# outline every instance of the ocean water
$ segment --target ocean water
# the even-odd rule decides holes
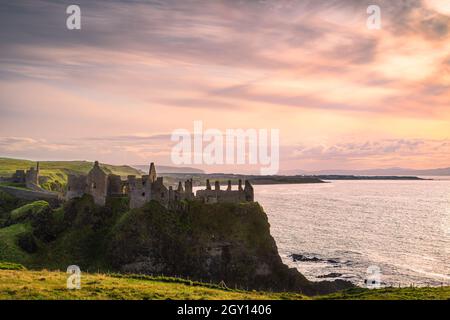
[[[380,269],[382,285],[407,286],[413,284],[417,286],[438,286],[442,284],[450,285],[450,180],[422,181],[388,181],[334,181],[322,184],[276,185],[255,185],[255,198],[263,207],[269,218],[271,233],[276,241],[278,249],[284,263],[297,269],[312,281],[341,278],[362,285],[370,266],[375,266]],[[313,261],[293,261],[292,254],[299,254]]]

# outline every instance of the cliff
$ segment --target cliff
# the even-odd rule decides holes
[[[290,269],[281,262],[274,239],[270,234],[267,216],[258,203],[226,204],[204,204],[197,202],[186,202],[183,208],[176,211],[167,210],[154,201],[140,209],[131,211],[121,218],[114,230],[109,252],[114,266],[124,272],[152,274],[162,273],[187,277],[197,280],[209,280],[216,282],[224,281],[227,286],[232,287],[279,291],[298,291],[308,294],[331,292],[346,286],[344,282],[333,282],[311,283],[295,269]]]
[[[11,216],[2,218],[7,221],[3,228],[11,228],[16,223],[32,226],[32,230],[19,236],[27,240],[26,245],[35,249],[29,252],[27,258],[20,261],[8,261],[23,263],[28,267],[64,269],[71,264],[78,264],[83,271],[111,271],[154,275],[177,276],[201,281],[218,283],[223,281],[228,288],[252,289],[276,291],[292,291],[310,295],[328,293],[353,286],[347,282],[341,281],[313,283],[309,281],[295,269],[290,269],[281,262],[274,239],[270,234],[270,228],[266,214],[258,203],[226,204],[205,204],[194,201],[180,202],[177,209],[170,210],[153,201],[138,209],[127,210],[127,200],[122,198],[110,198],[105,207],[97,207],[89,195],[67,202],[64,207],[54,210],[46,209],[44,214],[22,214],[20,221]],[[45,228],[39,226],[40,222],[45,223]],[[4,259],[8,260],[8,254],[3,254]]]

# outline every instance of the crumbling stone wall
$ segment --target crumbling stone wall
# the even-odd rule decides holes
[[[215,181],[214,191],[211,187],[209,180],[207,180],[207,186],[205,190],[198,190],[196,194],[196,198],[200,199],[206,203],[215,203],[219,202],[228,203],[237,203],[247,201],[254,202],[254,192],[252,187],[249,181],[245,181],[245,189],[242,189],[242,182],[243,181],[239,180],[238,190],[232,190],[231,181],[228,181],[228,185],[226,190],[221,189],[219,181]]]
[[[108,176],[107,191],[107,195],[110,196],[115,196],[123,194],[123,191],[121,178],[119,175],[109,174]]]
[[[68,175],[67,189],[65,197],[66,201],[77,197],[81,197],[83,194],[87,193],[87,176],[85,175],[74,175],[70,174],[72,175]]]
[[[30,169],[26,171],[25,176],[25,183],[27,188],[32,189],[40,189],[39,186],[39,162],[37,162],[36,168],[32,167]]]
[[[205,190],[198,190],[194,195],[193,188],[193,183],[192,179],[186,180],[183,185],[180,181],[176,191],[171,187],[168,188],[164,185],[162,177],[157,177],[155,166],[151,163],[148,175],[144,175],[138,179],[135,175],[128,176],[127,181],[122,181],[120,176],[111,174],[107,175],[100,167],[97,161],[87,176],[81,176],[69,175],[66,199],[70,199],[81,196],[85,193],[92,195],[96,204],[100,205],[104,205],[108,196],[129,196],[130,208],[139,208],[149,201],[154,200],[167,207],[182,200],[200,199],[206,203],[226,202],[231,203],[237,203],[247,201],[254,201],[254,191],[249,181],[245,181],[245,189],[242,188],[242,182],[240,179],[237,190],[233,190],[230,180],[226,189],[221,189],[219,181],[215,181],[214,190],[211,187],[210,181],[207,179]]]
[[[12,176],[10,180],[11,182],[18,183],[25,183],[26,180],[25,175],[25,171],[23,170],[16,170],[16,171]]]
[[[130,202],[130,208],[138,208],[142,206],[151,200],[151,192],[152,186],[148,179],[148,176],[144,178],[137,178],[133,175],[128,177],[128,195]]]
[[[6,186],[0,186],[0,190],[5,192],[15,197],[22,199],[34,201],[37,200],[45,200],[51,204],[51,205],[56,207],[60,204],[61,200],[58,193],[54,192],[44,191],[39,191],[22,189]]]
[[[106,173],[99,167],[98,161],[95,161],[94,167],[90,171],[87,176],[87,193],[93,196],[95,203],[99,205],[104,206],[106,202],[106,199],[108,187],[108,177]]]
[[[169,192],[168,188],[164,186],[162,177],[157,177],[156,182],[152,183],[151,192],[151,200],[155,200],[164,205],[167,206],[169,202]]]
[[[154,164],[153,161],[150,165],[149,174],[149,179],[151,183],[155,182],[157,178],[156,169]]]

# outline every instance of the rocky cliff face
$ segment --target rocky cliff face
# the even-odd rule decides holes
[[[151,202],[138,209],[128,210],[128,198],[108,198],[105,207],[96,206],[92,196],[85,195],[65,203],[63,207],[52,209],[47,204],[41,214],[28,214],[28,205],[9,213],[17,204],[6,199],[4,205],[0,200],[0,223],[6,227],[23,226],[26,233],[18,247],[9,253],[1,252],[8,261],[22,263],[31,268],[65,269],[69,265],[76,264],[85,272],[109,271],[174,276],[215,283],[223,282],[230,288],[254,289],[278,291],[293,291],[311,295],[332,292],[353,286],[347,282],[341,281],[313,283],[309,281],[295,269],[290,269],[281,262],[274,239],[270,234],[270,226],[266,215],[258,203],[229,204],[225,203],[206,204],[196,201],[180,202],[178,208],[168,210],[157,202]],[[23,259],[17,260],[19,250]],[[18,239],[10,239],[12,244]],[[39,205],[39,200],[32,207]]]
[[[314,294],[331,292],[352,286],[348,283],[341,281],[313,283],[309,281],[295,269],[290,269],[281,262],[274,239],[270,234],[270,228],[266,214],[258,203],[226,204],[204,204],[197,202],[188,202],[176,210],[168,210],[153,201],[142,208],[130,211],[124,215],[113,229],[112,240],[108,249],[108,257],[114,267],[123,272],[153,274],[177,275],[198,280],[219,282],[223,281],[229,287],[282,291],[299,291],[305,294]]]

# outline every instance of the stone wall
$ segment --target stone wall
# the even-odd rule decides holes
[[[157,201],[162,204],[162,205],[167,206],[169,202],[169,192],[168,188],[164,186],[162,177],[158,177],[154,183],[152,183],[151,194],[151,200],[153,200]]]
[[[36,168],[32,167],[28,170],[26,171],[25,176],[25,183],[27,188],[34,189],[39,189],[39,162],[37,162]]]
[[[99,167],[99,163],[96,161],[93,168],[87,175],[87,193],[93,196],[95,203],[99,205],[104,206],[106,202],[108,177],[106,173]]]
[[[54,205],[58,204],[62,200],[58,193],[52,192],[47,192],[30,190],[22,189],[6,186],[0,186],[0,190],[1,190],[13,196],[18,198],[32,201],[39,200],[45,200]]]
[[[136,178],[136,176],[128,176],[128,195],[130,202],[130,208],[138,208],[142,206],[151,200],[151,191],[152,186],[148,179],[144,178]]]
[[[16,170],[16,171],[12,176],[10,180],[11,182],[18,183],[25,183],[26,179],[25,178],[25,171],[23,170]]]
[[[228,185],[226,190],[221,189],[219,181],[215,181],[215,186],[213,190],[211,188],[209,180],[207,180],[207,186],[205,190],[198,190],[196,194],[196,198],[201,200],[206,203],[236,203],[248,201],[250,202],[254,201],[254,195],[253,188],[247,180],[245,184],[245,189],[242,189],[242,183],[243,182],[239,181],[239,185],[237,190],[233,190],[231,186],[231,181],[228,181]]]
[[[87,176],[83,175],[78,176],[76,175],[68,175],[67,190],[65,197],[67,201],[68,200],[78,197],[80,197],[87,192]]]
[[[118,175],[111,174],[109,175],[108,176],[108,184],[107,189],[108,187],[107,194],[111,196],[117,195],[121,195],[123,192],[121,177]]]

